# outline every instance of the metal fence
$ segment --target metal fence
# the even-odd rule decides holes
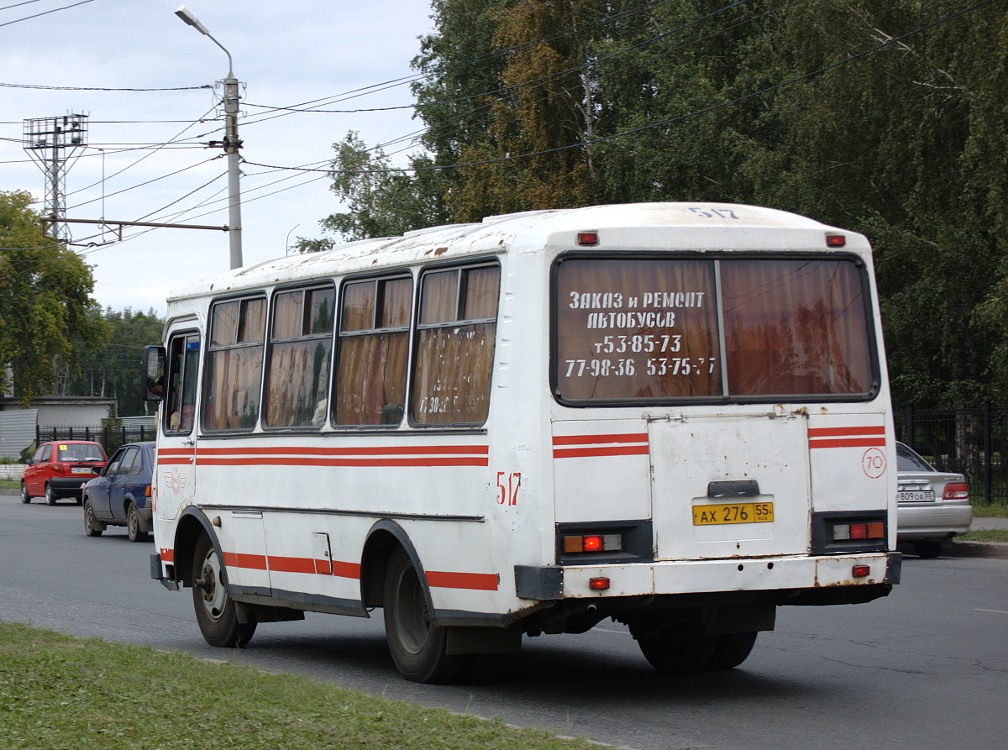
[[[1008,464],[1005,453],[1008,436],[1008,408],[985,404],[981,406],[942,409],[922,408],[913,405],[894,409],[896,438],[912,447],[938,469],[963,473],[968,480],[974,504],[993,504],[1008,505]]]
[[[91,440],[101,444],[109,456],[124,443],[150,441],[155,440],[156,430],[148,426],[107,426],[101,427],[51,427],[41,428],[36,425],[36,445],[46,441],[55,440]]]

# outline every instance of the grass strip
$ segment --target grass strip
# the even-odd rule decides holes
[[[0,746],[12,749],[108,748],[171,749],[283,748],[289,750],[326,748],[355,749],[479,750],[486,749],[570,750],[599,747],[591,741],[561,738],[544,731],[516,728],[497,720],[488,720],[357,693],[295,675],[266,673],[244,666],[202,661],[185,654],[159,651],[149,647],[111,644],[97,639],[79,639],[18,624],[0,623]]]

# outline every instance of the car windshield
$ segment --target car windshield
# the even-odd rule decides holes
[[[58,450],[58,461],[95,461],[100,462],[105,460],[99,445],[93,443],[91,444],[60,444]]]
[[[931,472],[936,471],[925,460],[905,445],[901,443],[897,443],[897,471],[924,471]]]

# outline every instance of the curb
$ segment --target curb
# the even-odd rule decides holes
[[[954,557],[980,557],[1008,559],[1008,543],[992,542],[954,541],[948,554]]]

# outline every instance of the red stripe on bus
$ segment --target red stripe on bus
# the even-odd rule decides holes
[[[229,552],[223,552],[223,561],[225,566],[258,570],[267,570],[267,559],[265,555]]]
[[[360,579],[361,565],[356,563],[333,561],[332,566],[332,575],[340,577],[355,579]]]
[[[165,563],[174,563],[174,549],[161,548],[159,551],[160,555],[161,561]]]
[[[235,447],[218,448],[208,447],[199,447],[198,456],[240,456],[263,455],[279,456],[287,455],[336,456],[386,456],[447,454],[452,455],[489,455],[489,445],[464,446],[456,445],[434,446],[433,444],[413,447],[403,446],[319,447],[315,446]]]
[[[586,445],[604,443],[638,443],[642,442],[646,443],[648,440],[648,433],[633,433],[629,434],[612,434],[596,435],[574,436],[553,436],[553,446],[568,445]]]
[[[886,443],[884,438],[865,437],[865,438],[827,439],[809,440],[809,449],[836,448],[867,447],[885,447]]]
[[[224,553],[224,564],[230,567],[247,568],[258,570],[268,569],[272,572],[281,572],[303,574],[316,574],[317,570],[324,569],[328,561],[309,558],[258,555],[243,553]],[[432,587],[477,590],[497,591],[500,579],[494,574],[430,571],[426,576],[428,584]],[[360,579],[360,564],[335,561],[332,564],[332,575],[345,578]]]
[[[469,466],[487,467],[489,462],[487,457],[458,457],[374,458],[308,458],[264,456],[259,458],[251,457],[243,458],[239,457],[199,458],[197,462],[200,466],[315,466],[341,467],[404,467]]]
[[[648,445],[636,445],[632,446],[617,446],[582,448],[554,448],[553,455],[555,459],[589,457],[621,456],[630,455],[646,455],[650,452]]]
[[[881,435],[885,434],[885,426],[862,426],[860,427],[840,427],[818,428],[809,428],[808,433],[810,438],[853,436]]]
[[[491,591],[498,591],[499,577],[495,574],[464,573],[454,572],[428,571],[425,578],[431,587],[446,588]]]
[[[314,558],[283,557],[270,555],[267,559],[268,566],[270,571],[296,573],[305,573],[312,574],[316,573],[316,564]]]

